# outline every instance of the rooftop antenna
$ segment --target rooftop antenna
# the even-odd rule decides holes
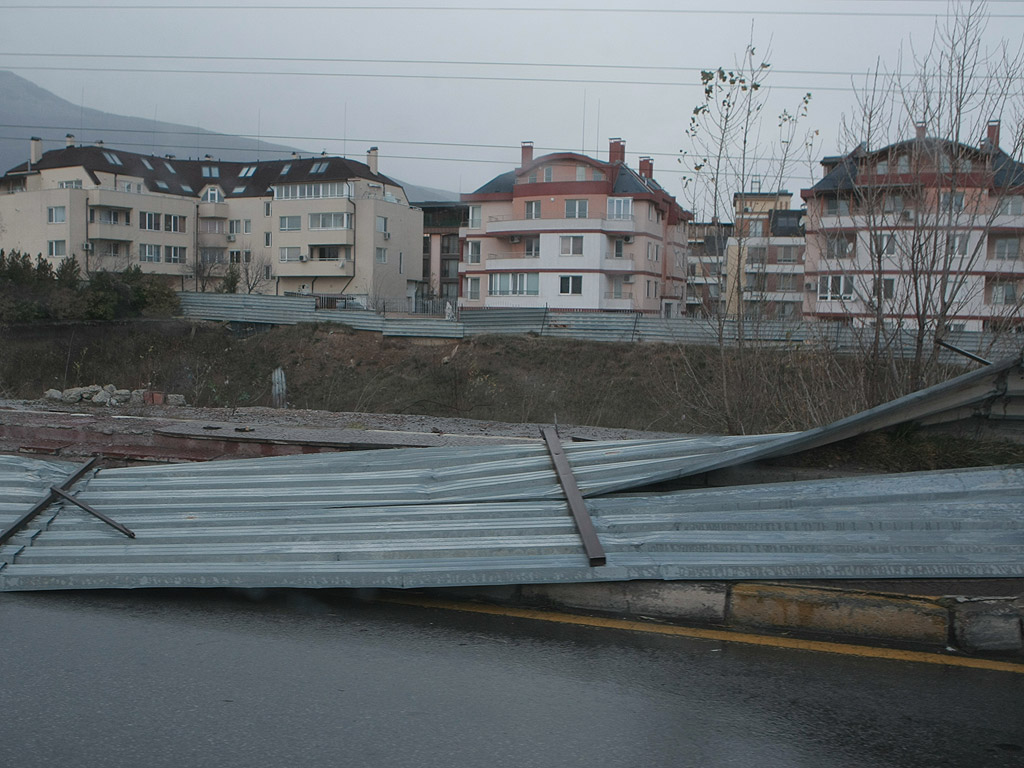
[[[585,154],[586,112],[587,91],[584,89],[583,99],[582,120],[581,147],[581,154]]]

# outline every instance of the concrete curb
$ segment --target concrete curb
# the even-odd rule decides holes
[[[874,592],[808,583],[631,581],[431,590],[448,596],[476,599],[490,602],[610,615],[627,619],[652,620],[738,631],[794,635],[861,643],[874,643],[921,647],[973,655],[1024,655],[1024,597],[985,598],[959,595],[932,597],[894,592]]]

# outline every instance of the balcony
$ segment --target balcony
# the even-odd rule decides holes
[[[628,257],[619,258],[611,257],[605,257],[602,261],[602,270],[609,272],[617,272],[632,273],[636,271],[633,254],[629,254]]]
[[[506,251],[504,252],[488,253],[487,257],[488,260],[503,259],[518,259],[522,260],[527,259],[540,259],[540,251],[534,251],[530,252],[524,251]]]
[[[511,214],[499,216],[491,216],[486,223],[486,234],[494,236],[504,236],[529,233],[572,231],[598,231],[616,235],[633,233],[636,227],[633,217],[612,219],[604,218],[541,218],[527,219],[515,218]]]
[[[604,299],[609,300],[617,300],[632,301],[633,295],[632,291],[622,290],[624,291],[615,291],[613,290],[604,292]]]
[[[198,216],[202,218],[228,219],[228,203],[201,202],[198,206]]]
[[[133,240],[135,235],[139,230],[135,227],[127,225],[123,222],[119,224],[107,223],[97,221],[88,225],[88,235],[89,239],[116,241],[124,242]]]

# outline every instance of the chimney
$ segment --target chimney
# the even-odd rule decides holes
[[[987,127],[987,140],[990,147],[994,150],[998,150],[1000,139],[1000,120],[989,120]]]
[[[42,153],[42,140],[38,137],[31,137],[30,142],[30,161],[31,165],[36,165],[40,161]]]
[[[625,142],[620,138],[611,138],[609,145],[609,163],[613,164],[618,163],[625,164]]]
[[[653,159],[650,157],[641,157],[639,161],[639,170],[640,176],[649,179],[653,179]]]
[[[68,133],[66,136],[66,148],[73,148],[75,145],[75,135]]]
[[[926,127],[924,122],[915,122],[915,136],[917,140],[923,140],[926,136]]]
[[[293,151],[291,155],[292,159],[299,159],[299,153]]]
[[[533,155],[534,145],[532,141],[523,141],[521,144],[521,163],[520,167],[523,168],[529,165],[533,160]]]
[[[374,146],[367,151],[367,165],[372,174],[378,174],[378,147]]]
[[[98,147],[102,148],[104,145],[104,143],[102,139],[95,141],[95,146]]]

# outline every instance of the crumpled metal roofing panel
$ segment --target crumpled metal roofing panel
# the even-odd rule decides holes
[[[590,567],[564,501],[547,500],[470,503],[418,503],[370,506],[296,505],[194,505],[169,508],[157,499],[120,510],[115,519],[137,532],[132,541],[69,504],[0,552],[0,590],[160,587],[409,587],[660,579],[1024,577],[1024,467],[1008,467],[681,491],[648,496],[613,496],[590,500],[587,505],[608,557],[606,566]]]
[[[58,461],[46,461],[20,456],[0,455],[0,532],[23,515],[45,496],[51,486],[60,484],[77,468],[74,464]]]

